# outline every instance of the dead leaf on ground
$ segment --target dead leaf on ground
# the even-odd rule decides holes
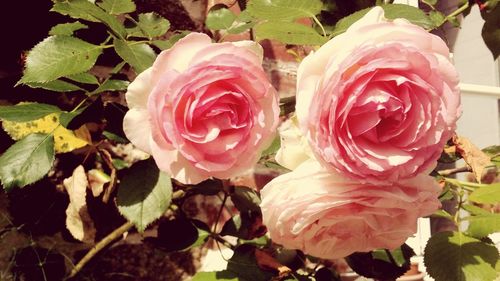
[[[452,140],[456,147],[457,152],[462,156],[464,160],[470,167],[477,181],[477,182],[481,183],[482,174],[487,167],[492,165],[491,161],[489,156],[482,151],[466,138],[455,135]]]
[[[95,239],[96,231],[94,224],[88,212],[86,201],[86,192],[89,185],[84,168],[80,164],[73,172],[72,176],[64,180],[63,183],[69,196],[70,202],[66,210],[66,226],[74,238],[86,243],[93,243]]]
[[[278,271],[278,276],[276,280],[281,280],[288,276],[292,271],[290,268],[284,265],[279,262],[267,252],[256,248],[255,252],[255,256],[258,266],[263,269],[272,269]]]

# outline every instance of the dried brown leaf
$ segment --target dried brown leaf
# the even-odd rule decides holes
[[[456,151],[462,156],[464,160],[470,167],[477,181],[477,182],[481,183],[482,174],[487,167],[492,165],[491,161],[489,156],[482,151],[466,138],[455,135],[452,140],[456,147]]]
[[[67,228],[74,238],[87,243],[93,243],[95,238],[96,231],[93,220],[91,218],[88,211],[86,201],[86,192],[89,185],[84,168],[80,164],[73,172],[72,176],[64,180],[63,183],[69,196],[70,202],[66,210],[66,226]]]

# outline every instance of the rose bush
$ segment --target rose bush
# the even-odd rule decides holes
[[[262,191],[262,204],[263,220],[273,241],[291,249],[299,249],[313,256],[330,259],[344,257],[354,252],[364,252],[380,248],[395,249],[417,230],[417,218],[434,213],[441,205],[437,198],[441,189],[432,176],[422,175],[391,185],[362,184],[357,181],[327,170],[314,160],[307,160],[292,172],[279,176],[266,185]]]
[[[456,122],[461,112],[457,73],[449,58],[449,51],[445,43],[438,37],[404,19],[386,20],[382,8],[376,6],[344,33],[335,37],[303,60],[298,69],[296,112],[302,134],[306,136],[315,156],[324,166],[363,181],[373,181],[386,182],[409,178],[432,169],[442,150],[444,144],[451,136],[456,126]],[[289,162],[284,165],[294,167],[300,163]],[[288,157],[293,160],[301,157]]]
[[[210,177],[227,178],[237,175],[252,167],[258,159],[261,152],[272,139],[278,123],[279,111],[277,92],[270,83],[262,67],[262,47],[256,43],[249,41],[218,43],[212,43],[209,36],[199,33],[192,33],[179,41],[170,49],[162,52],[155,61],[153,66],[142,73],[131,83],[126,94],[127,103],[130,109],[124,119],[124,131],[131,142],[141,149],[151,154],[161,170],[165,171],[178,181],[188,184],[198,183]]]

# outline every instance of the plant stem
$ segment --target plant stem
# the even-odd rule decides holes
[[[461,188],[470,192],[474,191],[474,188],[476,188],[484,186],[485,185],[474,183],[466,182],[450,178],[444,178],[445,181],[448,182],[453,185],[458,186]]]
[[[437,172],[442,176],[449,176],[457,173],[466,172],[471,172],[471,169],[467,166],[462,166],[464,167],[460,167],[451,169],[447,169],[439,171]]]
[[[323,26],[316,16],[312,16],[312,18],[317,25],[319,26],[322,31],[323,37],[327,37],[326,31],[325,30]]]
[[[468,7],[469,9],[469,3],[467,0],[464,5],[463,5],[453,12],[446,16],[440,24],[435,27],[435,28],[439,28],[440,27],[448,21],[453,18],[457,16],[467,9]]]
[[[105,237],[100,241],[91,249],[89,251],[75,266],[70,273],[69,278],[71,278],[78,274],[83,267],[97,254],[103,249],[119,237],[124,233],[134,226],[132,222],[127,222],[116,229]]]
[[[211,232],[210,237],[218,242],[222,243],[225,246],[233,250],[235,249],[235,246],[230,243],[221,237],[217,234],[216,233],[212,233]]]
[[[221,206],[219,210],[218,214],[216,218],[212,232],[215,233],[217,230],[218,221],[219,221],[221,216],[226,203],[228,197],[228,193],[225,191],[224,190],[224,195]]]

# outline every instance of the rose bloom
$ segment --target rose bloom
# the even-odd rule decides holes
[[[296,112],[301,132],[307,139],[315,156],[324,166],[364,181],[395,181],[412,177],[421,172],[428,172],[434,167],[446,141],[450,138],[456,126],[456,122],[461,112],[457,72],[449,60],[449,51],[445,43],[438,37],[403,19],[385,20],[383,8],[377,7],[369,11],[362,19],[355,23],[344,33],[335,37],[303,60],[298,69]],[[297,162],[289,166],[298,166]]]
[[[441,206],[437,198],[440,192],[440,187],[432,177],[421,174],[409,180],[405,180],[394,184],[382,185],[362,184],[357,181],[327,170],[314,160],[307,160],[292,172],[279,176],[266,185],[261,192],[263,220],[273,241],[287,248],[301,250],[308,254],[321,258],[330,259],[345,257],[355,252],[365,252],[380,248],[395,249],[417,230],[417,219],[422,216],[430,215]]]
[[[140,74],[130,85],[126,94],[127,103],[130,109],[124,119],[124,131],[128,139],[139,148],[152,155],[160,169],[166,172],[179,181],[186,184],[194,184],[211,177],[222,178],[229,178],[249,170],[257,162],[261,152],[272,141],[279,119],[278,94],[269,81],[262,67],[262,47],[256,43],[249,41],[218,43],[212,43],[209,36],[199,33],[191,33],[158,56],[152,67]]]

